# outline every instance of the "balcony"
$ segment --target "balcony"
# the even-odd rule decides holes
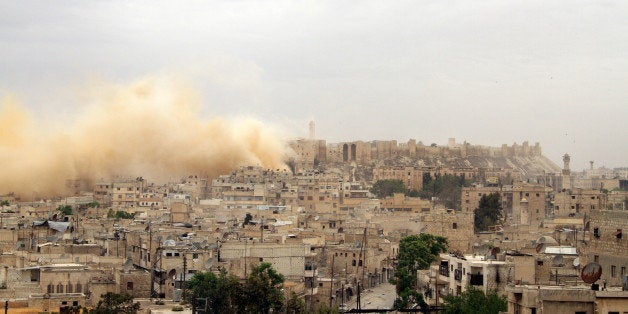
[[[469,274],[470,278],[469,279],[469,284],[475,286],[479,286],[483,285],[483,274]]]
[[[446,277],[449,277],[449,269],[447,265],[440,265],[439,270],[439,274]]]
[[[318,271],[319,270],[315,269],[306,270],[308,269],[304,270],[304,277],[308,278],[313,277],[317,277],[318,275]]]
[[[454,272],[454,279],[459,282],[462,280],[462,270],[460,269],[455,269]]]

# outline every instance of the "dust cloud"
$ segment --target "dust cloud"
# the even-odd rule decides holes
[[[229,172],[242,165],[256,165],[273,169],[285,169],[284,158],[288,149],[273,129],[253,119],[202,118],[199,95],[191,88],[173,79],[148,77],[125,86],[102,84],[88,93],[86,105],[77,108],[71,119],[53,126],[37,123],[35,118],[46,122],[45,117],[35,117],[12,97],[6,96],[0,100],[0,195],[13,192],[26,199],[65,194],[65,179],[83,179],[92,184],[100,180],[110,180],[116,177],[132,178],[142,176],[150,181],[161,182],[178,179],[190,174],[212,177]]]

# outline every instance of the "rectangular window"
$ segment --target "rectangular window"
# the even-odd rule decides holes
[[[126,289],[129,290],[133,290],[133,282],[127,282]]]
[[[615,265],[611,265],[611,277],[615,278],[616,276],[616,267]]]
[[[454,222],[452,225],[452,229],[457,229],[457,223]]]

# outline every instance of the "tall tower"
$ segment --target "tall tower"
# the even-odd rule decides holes
[[[569,165],[570,161],[570,156],[566,153],[563,157],[563,161],[564,165],[562,171],[562,183],[563,189],[567,190],[571,190],[572,185]]]
[[[564,164],[563,169],[562,171],[564,175],[570,175],[570,169],[569,165],[570,161],[570,156],[566,153],[563,157],[563,162]]]
[[[315,138],[315,125],[314,121],[310,121],[309,124],[309,138],[310,140],[314,140]]]

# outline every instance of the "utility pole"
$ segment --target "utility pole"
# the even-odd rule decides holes
[[[147,259],[148,264],[149,262],[151,275],[150,294],[150,302],[152,303],[153,299],[154,289],[154,282],[155,278],[154,273],[154,269],[150,260],[150,255],[152,252],[152,228],[149,220],[148,224],[149,238],[149,247]],[[140,242],[140,250],[141,248],[141,240]]]
[[[329,307],[331,310],[332,306],[332,294],[334,286],[334,266],[335,256],[336,255],[332,254],[332,258],[331,273],[330,289],[329,302]]]
[[[183,288],[182,295],[182,300],[185,300],[186,294],[186,289],[187,283],[186,285],[187,266],[187,256],[185,252],[183,254],[183,273],[182,290]]]
[[[244,259],[244,274],[245,280],[247,277],[247,248],[248,238],[245,238],[245,242]]]

